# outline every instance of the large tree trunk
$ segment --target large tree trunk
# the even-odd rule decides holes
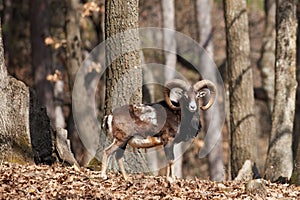
[[[50,124],[45,128],[43,125],[50,121],[48,120],[40,114],[42,110],[38,106],[36,100],[29,91],[29,88],[23,83],[7,75],[7,72],[4,59],[4,54],[2,41],[1,26],[0,29],[0,106],[0,160],[5,161],[21,163],[33,163],[33,158],[36,163],[52,164],[53,160],[52,153],[52,142]]]
[[[139,44],[139,39],[137,30],[138,26],[138,0],[114,0],[116,1],[108,0],[105,3],[106,10],[105,19],[106,54],[107,73],[106,86],[106,95],[105,114],[109,114],[117,107],[130,103],[141,103],[142,99],[142,71],[141,67],[140,54],[138,50],[136,50]],[[146,171],[145,159],[137,150],[137,153],[125,154],[125,168],[133,172]],[[116,38],[110,38],[119,33],[120,33]],[[131,30],[123,34],[121,33],[127,30]]]
[[[274,109],[272,119],[272,127],[266,164],[265,177],[272,181],[276,181],[279,179],[290,179],[292,173],[293,167],[292,140],[293,125],[295,110],[295,98],[297,82],[296,81],[296,32],[297,28],[296,7],[296,1],[292,0],[277,0],[276,21],[276,53],[275,76],[275,92]]]
[[[33,161],[32,157],[33,158],[31,149],[29,127],[29,91],[27,87],[22,83],[8,76],[7,71],[5,64],[3,44],[2,37],[2,29],[0,26],[0,97],[1,95],[0,102],[0,160],[4,161],[17,162],[22,162]]]
[[[34,74],[34,86],[36,90],[39,101],[42,105],[46,106],[48,115],[51,119],[51,123],[54,123],[55,119],[54,106],[53,88],[52,83],[46,80],[46,76],[53,73],[52,64],[52,56],[51,52],[50,47],[45,45],[44,40],[45,38],[50,35],[49,32],[50,19],[49,6],[48,1],[32,0],[30,2],[30,19],[31,25],[30,29],[31,35],[31,40],[32,62],[32,66]]]
[[[274,73],[275,60],[275,39],[276,33],[275,24],[276,20],[275,16],[276,10],[276,0],[265,0],[265,29],[263,41],[263,44],[261,52],[261,56],[258,64],[260,68],[262,77],[262,86],[266,92],[267,96],[267,101],[269,109],[272,113],[273,109],[274,95],[275,71]]]
[[[292,178],[292,182],[298,184],[296,185],[300,185],[300,139],[299,135],[300,131],[300,84],[299,84],[298,84],[296,93],[296,106],[294,122],[293,139],[293,148],[294,166]],[[297,81],[299,83],[300,81],[300,36],[299,27],[298,25],[297,40],[296,63],[297,71],[296,75]],[[300,16],[300,4],[298,1],[297,10],[297,16],[298,22],[299,24]]]
[[[249,60],[250,47],[249,40],[248,19],[246,5],[246,0],[225,0],[224,2],[226,30],[227,48],[227,63],[229,83],[230,116],[231,152],[231,170],[232,178],[235,178],[247,159],[254,161],[255,157],[255,137],[256,135],[255,130],[254,103],[253,86],[252,71]]]

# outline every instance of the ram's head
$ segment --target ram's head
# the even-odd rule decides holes
[[[197,82],[192,86],[191,86],[186,82],[182,80],[178,79],[173,79],[175,80],[172,80],[166,84],[166,88],[164,92],[164,95],[166,102],[171,109],[177,110],[184,109],[184,107],[190,112],[196,112],[199,108],[203,110],[206,110],[210,108],[213,104],[215,100],[216,96],[216,88],[215,84],[208,80],[202,80]],[[207,103],[203,104],[202,97],[206,96],[208,92],[209,94],[210,92],[210,97]]]

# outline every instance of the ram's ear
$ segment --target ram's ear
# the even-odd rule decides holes
[[[191,86],[184,81],[179,79],[173,79],[175,80],[171,80],[166,83],[164,93],[164,98],[167,104],[171,109],[176,110],[180,110],[180,105],[178,105],[179,99],[181,98],[184,92],[184,91],[188,91],[190,87]],[[174,103],[177,104],[177,105],[172,104]]]
[[[183,90],[180,88],[172,88],[170,91],[170,100],[173,102],[178,103],[180,98],[181,98],[183,94]]]

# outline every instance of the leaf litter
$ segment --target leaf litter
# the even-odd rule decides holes
[[[178,179],[172,183],[168,182],[166,177],[138,174],[130,175],[129,181],[125,181],[120,174],[108,173],[109,180],[101,180],[99,171],[95,171],[85,168],[68,167],[58,164],[50,166],[42,165],[22,165],[3,162],[0,166],[0,199],[101,199],[174,199],[212,199],[216,200],[227,199],[267,199],[271,200],[280,199],[300,199],[300,187],[293,185],[272,183],[265,181],[265,185],[263,186],[264,192],[259,192],[256,190],[245,190],[246,183],[242,182],[228,181],[218,183],[206,180],[194,179]]]

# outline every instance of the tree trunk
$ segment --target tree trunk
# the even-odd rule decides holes
[[[176,46],[175,29],[176,31],[175,24],[175,9],[174,0],[162,0],[161,2],[162,8],[163,28],[169,29],[175,31],[163,31],[163,46],[165,50],[164,53],[165,65],[167,67],[169,67],[164,69],[164,75],[165,81],[168,81],[175,78],[176,67],[177,55],[173,53],[172,52],[177,52],[176,51]],[[175,162],[174,166],[175,172],[174,171],[176,177],[181,178],[182,176],[182,162],[183,160],[181,155],[183,155],[182,150],[182,144],[179,144],[175,146],[175,156],[176,156]],[[176,155],[180,155],[180,157],[177,157]],[[170,52],[165,49],[172,51]]]
[[[46,106],[48,115],[50,118],[52,124],[55,121],[53,89],[52,83],[46,80],[47,75],[52,74],[52,56],[50,48],[44,43],[44,39],[49,35],[49,27],[50,19],[49,6],[48,1],[32,0],[30,2],[30,21],[31,25],[30,29],[31,33],[31,40],[32,62],[32,66],[34,74],[34,86],[36,90],[39,101],[42,105]]]
[[[211,76],[205,78],[217,83],[216,73],[217,74],[215,65],[213,62],[213,49],[212,36],[211,13],[211,9],[212,5],[210,0],[200,1],[202,0],[196,0],[195,2],[196,12],[197,26],[199,41],[200,45],[207,51],[207,53],[203,52],[200,56],[200,66],[206,66],[201,70],[205,71],[204,74],[208,74]],[[222,134],[217,132],[208,135],[207,145],[209,146],[215,145],[211,152],[208,154],[209,170],[210,179],[214,181],[221,181],[225,179],[225,175],[222,151]],[[210,112],[213,117],[214,122],[212,123],[207,115],[205,115],[205,125],[214,126],[210,128],[215,131],[221,131],[221,111],[217,102],[214,107]],[[216,143],[216,139],[218,142]]]
[[[68,75],[70,93],[72,94],[77,72],[81,66],[82,62],[82,58],[81,43],[79,15],[78,10],[80,5],[78,0],[66,0],[66,21],[65,28],[67,43],[66,53],[67,55],[67,65],[66,67]],[[72,110],[72,108],[68,120],[68,138],[70,138],[71,146],[72,151],[78,163],[82,166],[87,165],[91,158],[92,158],[90,154],[81,139],[78,130],[83,131],[80,126],[76,129]],[[74,108],[83,111],[87,106],[83,98],[87,95],[87,91],[85,87],[81,85],[80,90],[81,99],[82,103],[75,104],[81,108]],[[84,119],[89,121],[89,123],[95,122],[89,118],[94,116],[90,115]],[[83,78],[87,74],[81,74]],[[89,127],[95,127],[95,125]],[[87,109],[85,112],[88,113]],[[73,108],[75,105],[72,105]]]
[[[176,30],[175,25],[175,15],[174,0],[162,0],[161,2],[162,6],[163,26],[163,28],[170,29],[175,31]],[[166,66],[171,68],[175,70],[165,70],[164,77],[165,75],[166,81],[167,81],[171,79],[174,79],[175,75],[176,61],[176,54],[172,53],[173,52],[164,51],[164,55],[165,63]],[[171,51],[176,52],[176,43],[175,32],[171,31],[164,31],[163,34],[163,43],[164,49],[167,49]]]
[[[292,139],[293,125],[295,110],[295,98],[297,82],[296,81],[296,32],[297,28],[296,7],[296,1],[292,0],[277,0],[276,21],[276,52],[275,75],[275,92],[274,109],[272,119],[272,128],[269,142],[269,146],[266,164],[265,175],[266,178],[272,181],[276,181],[279,179],[290,179],[292,173],[293,167]]]
[[[275,26],[276,22],[275,18],[276,8],[276,1],[274,0],[265,0],[265,30],[263,40],[263,44],[261,52],[261,56],[258,64],[260,68],[262,77],[262,86],[264,89],[267,95],[267,103],[270,111],[272,114],[273,109],[274,95],[275,71],[274,73],[275,59],[275,41],[276,31]]]
[[[138,0],[114,0],[116,1],[108,0],[104,3],[106,7],[105,12],[105,26],[106,48],[106,62],[107,66],[106,93],[105,114],[110,114],[114,108],[130,103],[141,103],[142,99],[142,72],[141,67],[140,54],[138,50],[136,50],[139,44],[139,39],[137,30],[138,26]],[[125,168],[133,172],[146,171],[145,159],[138,151],[137,153],[125,154]],[[118,33],[121,33],[116,37],[111,39]],[[126,34],[122,33],[127,30]]]
[[[300,185],[300,139],[299,135],[300,129],[300,84],[298,84],[296,94],[296,106],[294,122],[293,141],[294,169],[293,168],[292,182],[298,185]],[[297,70],[296,73],[297,82],[299,83],[300,81],[300,38],[299,25],[298,27],[297,38],[296,63]],[[297,8],[297,16],[298,22],[299,24],[300,16],[300,3],[298,3]]]
[[[30,69],[31,65],[31,60],[30,58],[31,54],[29,46],[30,46],[30,35],[29,30],[30,24],[28,19],[29,13],[29,0],[3,0],[3,11],[1,14],[4,29],[3,32],[5,55],[5,61],[7,65],[7,69],[10,75],[12,75],[25,82],[29,85],[32,85],[33,77],[31,77],[32,69]]]
[[[8,66],[9,66],[10,60],[11,47],[12,39],[12,28],[9,24],[13,22],[13,4],[12,0],[4,0],[3,3],[3,12],[1,18],[2,18],[2,22],[7,28],[6,33],[7,34],[3,33],[4,42],[3,40],[5,51],[5,60]]]
[[[42,130],[44,124],[48,121],[37,115],[40,113],[32,112],[37,106],[36,102],[30,93],[28,87],[23,83],[7,75],[7,70],[5,66],[2,38],[1,27],[0,28],[0,106],[0,160],[19,163],[33,163],[33,157],[37,164],[38,163],[52,164],[53,160],[52,153],[52,147],[51,132],[48,130]],[[40,120],[38,124],[36,119]]]
[[[227,61],[229,85],[230,114],[231,154],[231,170],[232,178],[235,178],[246,160],[254,161],[256,153],[255,152],[255,139],[256,135],[255,130],[254,103],[252,70],[249,62],[250,45],[249,40],[248,19],[246,5],[246,0],[225,0],[224,2],[227,48]]]
[[[10,152],[12,149],[12,144],[8,141],[10,141],[10,137],[8,132],[7,121],[8,117],[7,106],[7,99],[5,91],[8,86],[7,71],[5,64],[4,53],[3,43],[2,38],[2,27],[0,27],[1,32],[0,33],[0,84],[0,96],[1,94],[0,103],[0,152]],[[0,156],[1,160],[5,159],[6,161],[6,157],[5,153],[1,153]]]

